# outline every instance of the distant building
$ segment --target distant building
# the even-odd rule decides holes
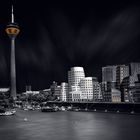
[[[137,81],[138,81],[138,74],[140,74],[140,63],[130,63],[129,67],[130,69],[130,75],[133,76],[134,80]]]
[[[101,85],[101,91],[103,92],[104,91],[108,91],[112,89],[113,87],[115,89],[116,88],[116,84],[118,83],[115,82],[102,82]]]
[[[107,67],[102,67],[102,82],[109,82],[116,81],[116,66],[105,66]]]
[[[71,91],[71,86],[79,86],[80,80],[83,78],[85,78],[85,75],[83,67],[72,67],[70,71],[68,71],[68,81],[70,88]]]
[[[137,79],[135,76],[131,76],[124,78],[121,84],[120,89],[123,94],[122,93],[123,100],[121,101],[126,102],[140,102],[139,98],[140,94],[140,89],[139,78],[139,74],[137,74]]]
[[[31,91],[32,89],[30,85],[26,86],[26,91]]]
[[[113,89],[112,87],[111,92],[111,102],[116,103],[120,103],[121,101],[121,92],[117,89]]]
[[[80,94],[82,94],[81,99],[83,101],[93,101],[93,82],[92,77],[86,77],[80,80],[80,84],[78,85],[80,85],[80,89],[82,93]]]
[[[4,96],[9,97],[10,95],[10,88],[0,88],[0,97],[2,96],[3,97]],[[0,99],[1,101],[1,98]]]
[[[122,93],[121,95],[122,101],[123,102],[131,102],[131,97],[129,91],[130,87],[131,77],[129,76],[130,77],[125,77],[121,83],[120,85],[120,89]]]
[[[121,90],[121,101],[124,102],[124,98],[126,97],[126,91],[125,93],[126,88],[125,91],[122,87],[123,84],[122,83],[124,79],[124,78],[129,77],[130,73],[129,75],[129,66],[125,65],[117,65],[116,71],[117,69],[116,74],[117,88],[117,89]]]
[[[101,85],[101,89],[104,103],[105,102],[111,102],[111,90],[112,86],[111,88],[111,82],[102,82]]]
[[[32,91],[31,86],[26,86],[26,91],[21,94],[27,95],[31,95],[29,94],[35,95],[40,93],[40,91]]]
[[[55,94],[55,90],[57,87],[57,82],[53,81],[52,85],[50,87],[52,94]]]
[[[132,100],[132,102],[140,102],[140,82],[135,82],[134,86],[131,86],[130,89],[130,93]]]
[[[40,93],[40,91],[25,91],[27,92],[23,92],[22,94],[27,95],[35,95]]]
[[[140,74],[138,74],[138,81],[135,82],[130,84],[129,90],[129,94],[131,98],[131,102],[140,102]]]
[[[63,82],[62,84],[61,82],[61,89],[60,94],[61,92],[60,97],[60,101],[64,101],[64,102],[68,101],[68,83]]]
[[[68,71],[68,84],[69,88],[68,86],[69,91],[68,98],[69,101],[80,101],[81,99],[81,92],[79,84],[80,84],[81,79],[85,78],[85,75],[83,67],[73,67],[69,70],[71,71]]]
[[[51,95],[51,89],[50,88],[48,89],[40,90],[40,94],[49,95]]]
[[[101,85],[98,81],[96,77],[93,77],[93,100],[96,101],[102,101],[103,99],[102,93],[101,90]]]
[[[101,85],[101,89],[103,97],[103,101],[106,102],[120,102],[121,97],[121,93],[118,89],[114,88],[116,87],[116,83],[114,82],[102,82]]]
[[[60,99],[61,91],[61,87],[57,85],[57,82],[53,81],[53,83],[50,87],[51,91],[52,94],[57,97],[58,101]]]
[[[0,88],[0,93],[5,93],[10,91],[10,88]]]
[[[129,66],[125,65],[118,65],[116,68],[116,79],[118,87],[118,89],[120,89],[120,85],[124,78],[129,76]]]

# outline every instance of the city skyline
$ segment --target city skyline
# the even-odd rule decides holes
[[[18,36],[16,51],[17,73],[17,86],[18,90],[24,90],[26,85],[31,85],[35,89],[42,89],[48,87],[54,81],[62,82],[67,80],[67,72],[70,67],[76,66],[80,66],[84,67],[87,76],[95,76],[101,79],[101,67],[108,65],[123,64],[140,61],[139,53],[140,37],[140,31],[139,27],[140,19],[140,14],[139,5],[132,3],[122,3],[118,4],[112,3],[102,3],[102,5],[96,2],[91,6],[87,3],[69,3],[71,4],[63,3],[40,3],[31,1],[29,2],[13,0],[16,19],[22,29],[22,33]],[[0,9],[1,22],[0,37],[0,63],[0,74],[1,78],[0,83],[1,88],[10,85],[9,73],[9,64],[10,52],[9,41],[4,32],[7,23],[10,17],[11,2],[7,0],[8,1],[3,2]]]

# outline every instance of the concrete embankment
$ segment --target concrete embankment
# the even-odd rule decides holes
[[[84,110],[87,111],[105,112],[109,112],[124,113],[136,114],[140,114],[140,103],[115,103],[99,102],[47,102],[47,105],[53,105],[62,106],[66,106],[66,107],[68,106],[77,107],[84,111]]]

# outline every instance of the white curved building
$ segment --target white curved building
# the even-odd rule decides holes
[[[62,82],[61,85],[61,91],[60,100],[66,102],[68,99],[68,83]]]
[[[81,79],[85,78],[85,75],[83,67],[73,67],[69,70],[71,71],[68,71],[68,77],[69,91],[69,101],[80,101],[81,99],[81,92],[79,84],[81,80]]]
[[[93,81],[92,77],[86,77],[82,79],[81,78],[80,84],[80,88],[82,92],[82,98],[81,96],[82,101],[92,101],[93,99]]]
[[[68,73],[68,78],[69,86],[79,86],[79,83],[82,78],[85,78],[85,75],[83,67],[72,67],[70,71]]]

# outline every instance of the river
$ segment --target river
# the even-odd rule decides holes
[[[9,116],[0,116],[0,140],[136,140],[140,139],[140,116],[135,115],[119,114],[104,113],[86,112],[57,112],[43,113],[39,111],[28,111],[18,110],[16,114],[17,115]]]

